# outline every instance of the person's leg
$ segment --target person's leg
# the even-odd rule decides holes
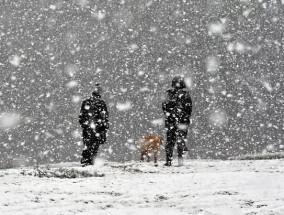
[[[157,153],[159,152],[155,151],[154,154],[154,164],[157,165]]]
[[[97,156],[100,144],[104,143],[103,142],[103,137],[94,132],[92,132],[90,141],[91,143],[90,147],[91,157],[90,162],[91,160],[90,164],[93,165],[94,163],[94,161]]]
[[[83,142],[84,146],[86,146],[90,145],[90,141],[91,137],[90,130],[88,129],[84,129],[82,130]]]
[[[176,139],[176,132],[175,134],[176,129],[171,128],[173,129],[168,128],[167,131],[167,142],[165,147],[166,155],[166,164],[164,165],[169,166],[171,166],[171,163],[173,155],[173,151]]]
[[[92,146],[90,150],[91,152],[91,160],[90,164],[93,165],[96,157],[97,157],[98,152],[100,144],[96,143],[93,145]]]
[[[183,141],[182,144],[183,142],[183,149],[184,153],[188,151],[187,142],[188,126],[187,129],[182,131],[181,133],[181,137]]]
[[[141,154],[140,161],[144,161],[145,151],[143,150],[142,149]]]
[[[188,131],[188,126],[186,125],[181,128],[183,129],[178,129],[176,133],[177,133],[177,139],[178,151],[179,157],[182,156],[183,152],[184,151],[188,151],[186,144],[186,140]]]
[[[148,151],[146,154],[147,162],[150,162],[150,157]]]
[[[91,161],[90,143],[91,137],[90,130],[88,129],[83,129],[83,133],[82,131],[83,137],[83,143],[85,147],[85,148],[82,152],[81,164],[84,165],[89,165]]]
[[[183,129],[181,130],[177,130],[177,143],[178,159],[178,165],[181,166],[183,165],[183,154],[186,149],[186,144],[185,144],[187,133],[187,129]]]

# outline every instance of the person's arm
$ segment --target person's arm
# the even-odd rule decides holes
[[[162,105],[162,109],[164,114],[166,115],[167,111],[167,102],[163,102]]]
[[[102,102],[102,112],[101,112],[102,114],[103,122],[105,129],[108,129],[109,127],[109,113],[106,105],[105,102]]]
[[[185,109],[189,116],[191,116],[192,110],[192,101],[190,96],[188,92],[185,97]]]
[[[80,112],[79,117],[79,122],[81,126],[82,127],[86,127],[88,123],[87,124],[88,119],[87,106],[86,101],[83,101]]]

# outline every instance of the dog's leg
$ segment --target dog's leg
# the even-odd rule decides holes
[[[144,157],[145,153],[144,151],[141,151],[141,156],[140,161],[144,161]]]
[[[150,157],[148,153],[146,153],[147,161],[148,162],[150,162]]]

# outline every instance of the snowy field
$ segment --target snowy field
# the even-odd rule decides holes
[[[208,215],[237,215],[241,214],[278,215],[284,215],[284,159],[278,160],[219,161],[193,160],[186,161],[185,166],[165,168],[161,162],[159,167],[154,167],[152,163],[122,163],[100,162],[95,166],[83,168],[77,163],[67,163],[41,167],[42,177],[38,177],[39,170],[28,168],[0,170],[0,215],[33,214],[77,214],[116,215],[121,214],[138,215],[151,214],[164,215],[168,214],[179,215],[185,214]],[[74,178],[60,178],[60,168],[64,168],[62,172],[72,170]],[[95,177],[86,177],[91,175]]]

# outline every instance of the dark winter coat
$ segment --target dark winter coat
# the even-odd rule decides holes
[[[90,129],[97,133],[105,133],[106,131],[109,127],[109,115],[106,104],[105,103],[101,98],[99,95],[97,95],[83,101],[79,117],[79,122],[82,128],[85,129]]]
[[[174,111],[174,114],[178,123],[185,124],[189,124],[190,122],[190,118],[192,111],[192,101],[189,92],[184,88],[180,88],[182,89],[176,89],[175,93],[176,99],[176,103]]]
[[[169,89],[171,90],[167,90],[167,97],[168,97],[166,101],[162,103],[162,109],[164,113],[165,117],[165,124],[166,128],[169,128],[175,125],[176,121],[175,115],[174,114],[174,110],[176,103],[176,101],[173,89]]]
[[[189,124],[190,122],[190,118],[192,110],[192,101],[189,93],[184,86],[180,86],[182,87],[177,87],[167,91],[169,99],[163,103],[162,106],[166,119],[165,121],[166,127],[173,126],[177,126],[180,124]]]

